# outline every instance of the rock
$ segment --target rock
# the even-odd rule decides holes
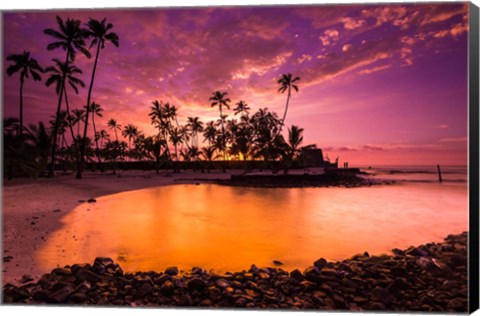
[[[221,279],[216,280],[216,283],[215,281],[216,286],[221,288],[225,288],[229,286],[229,284],[225,279],[221,278]]]
[[[61,212],[61,210],[60,209],[56,209],[51,212],[57,213],[55,212]]]
[[[92,284],[96,283],[102,280],[102,276],[96,273],[86,269],[80,269],[75,275],[78,284],[79,283],[85,281],[87,281]]]
[[[175,266],[173,267],[169,267],[165,270],[165,274],[172,276],[174,276],[178,275],[179,271],[177,267]]]
[[[9,262],[14,258],[11,256],[6,256],[4,257],[3,258],[3,263],[5,263]]]
[[[141,285],[137,291],[137,298],[142,298],[153,293],[153,288],[151,284],[147,282]]]
[[[252,264],[249,270],[249,272],[255,274],[259,272],[261,270],[254,264]]]
[[[274,265],[283,265],[283,262],[277,260],[273,260]]]
[[[34,280],[34,278],[32,276],[28,275],[23,275],[20,281],[20,283],[25,284],[23,283],[27,283]]]
[[[93,198],[88,199],[87,202],[90,203],[96,203],[97,202],[95,198],[91,197]]]
[[[172,295],[174,291],[174,287],[173,283],[169,280],[168,280],[164,282],[161,287],[160,290],[162,294],[168,296]]]
[[[191,290],[201,291],[207,287],[207,286],[206,282],[198,278],[194,278],[194,279],[189,280],[187,284],[188,288]]]
[[[373,310],[384,310],[386,309],[385,305],[379,302],[374,302],[369,305],[368,309]]]
[[[322,258],[318,259],[318,260],[314,262],[314,266],[319,269],[321,270],[322,269],[328,266],[328,263],[326,259]]]
[[[308,267],[304,272],[303,274],[306,280],[317,283],[321,283],[322,281],[318,269],[315,267]]]
[[[393,298],[391,294],[386,289],[378,287],[375,287],[370,293],[370,299],[375,302],[380,302],[387,305],[391,303]]]
[[[72,275],[72,271],[70,269],[66,268],[57,268],[53,270],[52,269],[52,274],[55,274],[61,276],[68,276]]]
[[[305,278],[303,274],[302,274],[300,270],[296,269],[290,272],[290,277],[291,277],[296,280],[300,282],[304,280],[305,280]]]
[[[63,286],[63,287],[56,291],[52,293],[47,297],[46,301],[50,303],[61,303],[65,302],[70,295],[74,292],[74,289],[70,286]]]
[[[71,301],[78,304],[79,303],[83,303],[87,300],[88,296],[83,293],[75,293],[71,295],[70,298]]]
[[[105,257],[97,257],[94,262],[92,269],[96,272],[100,274],[103,274],[109,266],[114,264],[114,262],[111,258]]]

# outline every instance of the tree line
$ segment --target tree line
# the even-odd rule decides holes
[[[64,20],[57,15],[57,29],[47,28],[43,33],[53,38],[46,50],[62,49],[65,53],[64,61],[54,58],[51,65],[44,68],[27,52],[7,56],[7,61],[13,62],[7,69],[7,75],[19,74],[20,83],[19,98],[19,118],[4,118],[4,169],[8,178],[15,173],[32,176],[54,176],[55,168],[60,166],[76,171],[76,178],[82,178],[86,163],[110,163],[114,166],[117,162],[150,160],[155,161],[156,169],[164,162],[230,160],[247,160],[282,161],[286,171],[300,154],[300,146],[303,140],[303,129],[294,125],[288,128],[286,138],[282,134],[292,92],[298,90],[298,78],[289,73],[280,76],[278,92],[287,94],[285,108],[282,118],[267,108],[259,108],[254,113],[245,101],[241,100],[233,104],[225,91],[214,91],[209,99],[210,105],[219,109],[219,119],[203,123],[199,117],[188,117],[185,124],[178,124],[178,107],[168,102],[154,100],[150,105],[148,115],[157,132],[148,136],[131,122],[123,126],[113,118],[109,118],[106,125],[112,134],[103,129],[97,130],[98,120],[103,118],[105,113],[101,105],[94,101],[93,87],[100,53],[108,43],[119,48],[119,36],[112,31],[113,25],[105,20],[90,19],[83,25],[80,20],[68,18]],[[56,110],[47,126],[43,122],[23,126],[23,92],[25,80],[31,78],[35,81],[41,81],[43,74],[47,76],[45,83],[47,87],[54,86],[58,99]],[[71,108],[67,97],[72,93],[78,94],[80,88],[85,88],[86,84],[80,77],[83,71],[75,65],[77,53],[90,58],[94,56],[92,73],[88,87],[86,105],[81,108]],[[89,126],[93,129],[93,139],[88,136]],[[119,139],[119,132],[124,140]]]

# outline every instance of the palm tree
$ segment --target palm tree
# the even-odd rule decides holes
[[[151,118],[151,123],[159,130],[158,136],[161,137],[160,142],[163,145],[165,145],[165,155],[170,159],[170,152],[168,146],[166,133],[170,130],[171,126],[170,118],[172,117],[173,113],[169,104],[168,106],[161,104],[163,103],[156,100],[152,102],[153,106],[151,106],[149,115]]]
[[[203,134],[204,140],[207,140],[210,146],[215,142],[216,134],[217,136],[217,130],[215,126],[215,122],[213,121],[211,121],[207,123],[205,129],[204,127]]]
[[[103,110],[100,105],[94,102],[93,102],[89,105],[91,106],[86,106],[86,113],[91,112],[92,112],[92,122],[95,137],[96,135],[97,135],[95,121],[95,116],[102,117],[103,117],[103,113],[102,115]],[[100,159],[98,142],[98,138],[94,137],[95,138],[96,148],[96,153],[98,162],[101,162]],[[85,126],[89,125],[88,124],[88,121],[86,121]],[[88,115],[86,115],[86,120],[88,117]]]
[[[89,48],[91,48],[96,45],[96,55],[89,88],[87,98],[87,102],[86,121],[84,129],[84,139],[86,139],[89,114],[89,108],[95,75],[100,50],[104,48],[107,41],[111,42],[114,46],[119,47],[119,38],[117,34],[113,32],[109,32],[113,25],[110,23],[106,24],[106,20],[105,18],[101,21],[96,20],[91,18],[87,24],[87,36],[93,38]],[[80,149],[80,161],[77,172],[77,178],[81,178],[83,170],[84,157],[85,149],[85,142],[82,142]]]
[[[294,84],[296,82],[300,80],[300,77],[296,76],[298,77],[293,78],[293,75],[290,73],[287,74],[283,74],[281,78],[276,83],[280,84],[280,88],[277,90],[283,94],[286,90],[287,92],[287,99],[284,113],[283,117],[281,121],[280,129],[278,133],[279,134],[280,134],[287,114],[289,103],[289,102],[291,95],[291,88],[295,88],[294,89],[297,93],[299,90],[298,86]]]
[[[248,115],[249,113],[250,107],[244,102],[246,101],[240,101],[235,105],[237,105],[234,109],[234,115],[236,115],[240,113],[241,113],[243,117],[243,115]]]
[[[192,138],[192,146],[197,146],[198,148],[198,133],[202,132],[203,130],[203,122],[199,121],[199,117],[188,117],[188,122],[186,126],[187,126],[191,134]]]
[[[115,119],[110,119],[107,124],[109,128],[114,130],[116,140],[118,143],[118,139],[117,130],[121,130],[121,125],[119,125]]]
[[[222,134],[222,140],[221,140],[223,143],[221,147],[226,148],[225,140],[225,136],[224,121],[225,118],[222,113],[222,106],[228,107],[226,108],[229,109],[229,104],[228,104],[231,100],[228,98],[226,98],[227,92],[214,91],[212,97],[208,100],[212,101],[211,106],[213,107],[218,105],[220,113],[221,126]],[[226,153],[224,150],[224,159],[226,159]]]
[[[110,140],[110,136],[106,130],[102,129],[96,133],[98,134],[94,137],[101,141],[100,146],[102,149],[104,144],[103,141],[106,140]]]
[[[55,87],[57,95],[62,91],[63,78],[68,81],[68,83],[77,95],[78,91],[77,85],[84,87],[85,85],[83,81],[75,76],[75,74],[82,74],[82,70],[72,64],[68,65],[64,63],[57,59],[53,59],[56,66],[51,66],[46,68],[44,72],[51,73],[50,77],[46,81],[46,86],[50,86],[51,84],[55,83]],[[64,94],[67,112],[67,116],[72,139],[74,142],[78,154],[79,150],[78,145],[77,145],[73,130],[73,123],[76,118],[72,118],[70,112],[68,98],[67,93],[67,89],[65,86],[63,90]]]
[[[80,123],[85,121],[85,111],[82,109],[73,109],[72,112],[73,116],[73,120],[72,125],[77,125],[77,136],[79,139],[80,135]]]
[[[23,87],[25,78],[29,78],[29,73],[35,81],[40,81],[41,77],[39,73],[43,73],[43,70],[35,59],[30,57],[30,53],[24,50],[23,54],[13,54],[6,57],[7,61],[12,61],[15,63],[7,68],[7,74],[10,76],[17,72],[20,72],[20,97],[19,120],[19,129],[16,134],[21,134],[23,131]]]
[[[81,27],[81,21],[67,18],[65,22],[58,16],[56,16],[57,23],[60,31],[49,28],[44,30],[44,33],[55,38],[55,42],[50,43],[47,47],[48,50],[53,50],[57,48],[61,48],[66,51],[65,66],[67,68],[70,61],[75,61],[76,51],[79,50],[88,57],[90,57],[90,53],[85,47],[85,38],[88,34]],[[56,146],[56,141],[59,125],[57,121],[54,127],[53,136],[54,142],[52,149],[49,172],[48,176],[50,177],[54,175],[55,156]],[[66,74],[64,72],[60,89],[56,113],[56,117],[58,120],[61,107],[62,99],[64,94],[63,91],[65,86]]]
[[[174,127],[171,131],[170,135],[169,140],[174,146],[176,161],[179,161],[177,146],[182,143],[184,135],[184,129],[176,127]]]
[[[283,153],[285,165],[284,173],[287,173],[291,165],[293,160],[298,157],[298,156],[301,151],[299,147],[303,141],[303,137],[302,132],[303,134],[304,129],[299,127],[293,124],[289,130],[288,128],[288,142],[283,145],[284,153]]]
[[[123,131],[122,132],[122,136],[126,138],[128,138],[129,144],[128,142],[128,147],[131,151],[131,143],[132,139],[134,139],[138,136],[139,132],[138,128],[132,124],[129,124],[125,126]]]

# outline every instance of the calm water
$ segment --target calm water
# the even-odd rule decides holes
[[[375,254],[387,253],[393,248],[402,248],[427,242],[440,241],[449,234],[468,230],[468,198],[465,168],[450,172],[443,184],[437,182],[436,173],[417,172],[397,173],[385,168],[370,170],[376,178],[402,179],[398,184],[360,188],[312,188],[280,189],[241,188],[213,185],[177,185],[126,192],[98,198],[96,204],[83,204],[63,217],[64,227],[55,233],[36,255],[40,263],[45,269],[77,262],[90,262],[97,256],[108,256],[119,262],[125,270],[162,270],[174,264],[184,270],[197,266],[221,272],[246,269],[253,263],[259,266],[272,266],[273,259],[283,261],[285,269],[305,268],[322,256],[330,260],[340,260],[365,251]]]

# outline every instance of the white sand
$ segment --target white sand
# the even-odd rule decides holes
[[[189,171],[182,171],[179,175],[163,171],[158,175],[153,171],[128,171],[115,176],[110,172],[86,172],[81,180],[75,179],[73,175],[59,176],[49,179],[24,179],[4,180],[2,213],[3,233],[3,252],[2,257],[13,256],[12,260],[2,264],[2,284],[10,283],[18,285],[23,275],[29,275],[36,279],[48,271],[41,270],[34,258],[35,251],[48,239],[50,234],[61,227],[61,218],[80,204],[79,200],[84,200],[118,192],[178,183],[189,183],[196,182],[200,179],[226,179],[232,174],[215,171],[211,173],[205,173]],[[233,171],[233,173],[241,173],[241,171]]]

